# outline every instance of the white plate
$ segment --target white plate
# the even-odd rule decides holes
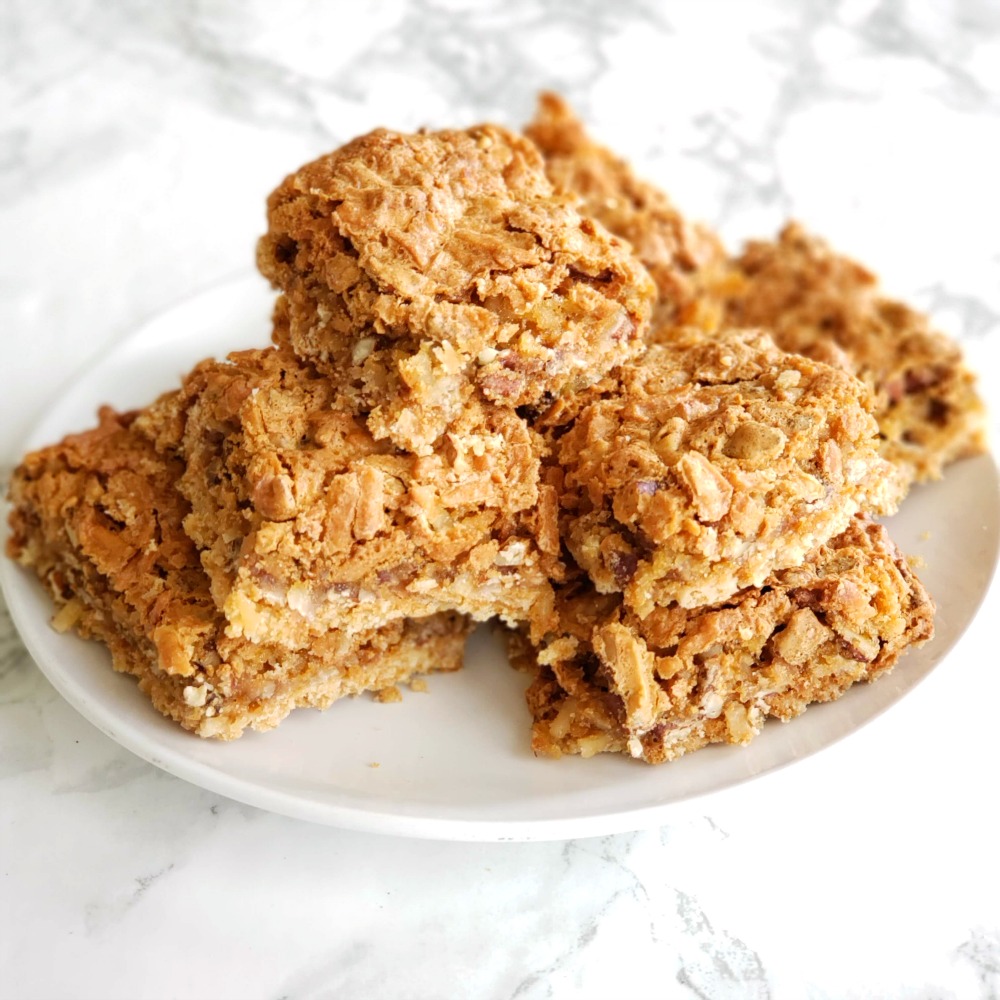
[[[672,803],[730,786],[812,754],[871,720],[928,674],[967,627],[988,586],[998,548],[998,477],[993,460],[985,456],[953,466],[944,481],[915,489],[891,524],[892,535],[904,551],[923,557],[922,579],[938,603],[937,638],[905,656],[891,675],[870,686],[858,686],[837,703],[816,706],[790,724],[770,723],[749,748],[711,747],[659,768],[617,756],[553,761],[533,759],[528,747],[529,717],[522,698],[526,680],[507,666],[502,644],[484,627],[471,639],[463,672],[429,678],[430,694],[406,693],[402,704],[378,704],[364,697],[336,704],[328,711],[297,710],[277,730],[226,744],[194,738],[154,711],[131,678],[113,673],[104,647],[50,629],[51,602],[33,576],[0,558],[0,579],[13,617],[30,652],[49,680],[77,710],[119,744],[174,775],[232,798],[279,813],[352,829],[444,839],[531,840],[597,835],[664,822]],[[29,450],[93,424],[96,406],[107,401],[119,409],[145,404],[204,356],[267,343],[272,295],[260,278],[244,278],[192,298],[145,325],[61,394],[25,445]]]

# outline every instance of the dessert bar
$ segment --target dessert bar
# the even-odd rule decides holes
[[[513,637],[512,661],[536,674],[526,697],[534,719],[532,745],[536,753],[552,756],[620,751],[656,764],[715,742],[747,744],[769,716],[788,721],[812,703],[837,699],[854,683],[871,680],[891,669],[903,651],[932,637],[933,604],[882,526],[860,517],[798,567],[775,573],[762,587],[745,589],[726,602],[694,609],[657,607],[643,619],[626,609],[618,595],[601,595],[583,578],[560,589],[557,604],[559,626],[544,642],[533,647],[521,634]]]
[[[539,407],[558,395],[584,388],[640,350],[655,293],[651,278],[620,240],[577,211],[575,198],[553,191],[537,147],[520,135],[486,124],[473,129],[404,135],[381,129],[353,141],[291,174],[268,198],[268,230],[257,249],[259,270],[285,295],[275,337],[340,381],[377,438],[387,437],[399,446],[425,455],[472,398],[503,407]]]
[[[814,548],[842,531],[857,512],[891,513],[902,494],[896,470],[878,456],[878,437],[869,393],[861,383],[839,369],[778,350],[766,333],[742,330],[709,335],[697,330],[678,330],[669,344],[655,346],[639,361],[621,369],[617,387],[586,407],[553,445],[564,477],[561,521],[564,543],[601,592],[622,591],[628,607],[644,617],[654,606],[677,602],[688,609],[726,599],[742,587],[760,585],[772,571],[800,564]]]
[[[177,461],[163,457],[135,427],[135,414],[119,415],[105,408],[98,427],[26,456],[11,483],[12,512],[8,554],[38,574],[56,602],[55,626],[107,644],[115,669],[133,675],[156,709],[201,736],[232,739],[247,729],[271,729],[299,705],[324,708],[340,697],[365,691],[388,692],[418,674],[459,669],[470,622],[458,614],[444,613],[418,620],[399,618],[381,628],[358,632],[331,630],[301,649],[228,637],[225,621],[215,605],[195,546],[181,526],[190,508],[174,487],[182,469]]]
[[[543,619],[551,605],[550,563],[560,550],[555,539],[541,552],[531,526],[539,496],[540,439],[513,410],[470,399],[430,454],[418,456],[373,437],[362,419],[341,403],[336,382],[286,350],[274,348],[233,353],[226,361],[205,361],[138,419],[137,426],[165,454],[180,458],[179,489],[192,507],[183,527],[200,550],[217,606],[224,611],[231,635],[298,648],[334,629],[365,631],[398,619],[456,610],[482,620],[498,616],[511,624]]]

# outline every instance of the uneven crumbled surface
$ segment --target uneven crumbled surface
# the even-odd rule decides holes
[[[257,248],[259,269],[285,294],[275,335],[347,385],[357,413],[364,413],[375,436],[425,455],[472,397],[506,407],[538,407],[557,395],[583,388],[639,350],[655,296],[652,280],[624,244],[575,208],[575,198],[553,191],[537,149],[523,137],[489,124],[467,130],[406,135],[378,129],[292,173],[268,199],[268,231]]]
[[[515,664],[537,673],[527,695],[534,722],[532,744],[536,754],[552,755],[621,752],[658,764],[714,742],[748,744],[768,716],[787,720],[801,713],[810,703],[835,700],[857,681],[870,681],[891,668],[905,649],[932,637],[933,605],[881,525],[856,518],[845,532],[819,549],[804,565],[774,574],[762,588],[744,590],[723,604],[688,610],[675,606],[657,608],[643,620],[625,609],[617,595],[600,595],[584,580],[559,592],[559,628],[536,648],[517,635],[512,652]]]
[[[114,669],[134,675],[156,709],[203,737],[236,738],[248,727],[264,731],[276,725],[296,706],[326,707],[338,698],[366,691],[386,692],[420,672],[459,669],[470,624],[458,614],[440,614],[420,621],[399,619],[380,629],[363,632],[329,631],[303,649],[231,639],[216,607],[196,547],[181,527],[189,508],[175,488],[181,464],[156,452],[147,439],[135,431],[134,414],[119,415],[105,408],[99,427],[27,456],[15,472],[11,486],[12,515],[8,554],[38,574],[56,603],[55,627],[102,641],[110,648]]]
[[[699,331],[676,331],[670,345],[653,346],[641,361],[621,369],[618,389],[586,407],[555,445],[564,476],[562,530],[565,544],[602,593],[621,591],[628,606],[643,617],[655,606],[676,602],[688,608],[724,600],[743,587],[760,585],[772,571],[796,565],[821,543],[842,532],[856,512],[887,513],[894,509],[902,489],[894,469],[878,456],[878,436],[868,391],[859,381],[839,369],[780,351],[760,331],[732,331],[709,336]]]
[[[512,659],[535,675],[528,693],[536,754],[622,752],[657,763],[713,742],[748,743],[768,716],[787,719],[889,669],[906,648],[931,636],[933,605],[874,516],[893,512],[911,480],[936,477],[948,461],[983,449],[983,409],[957,347],[913,311],[881,296],[873,276],[794,225],[731,261],[713,232],[685,221],[667,196],[590,137],[562,99],[547,93],[524,136],[493,125],[407,135],[380,128],[290,174],[268,199],[268,230],[258,243],[258,267],[276,288],[272,347],[203,362],[150,407],[129,415],[103,409],[98,427],[26,456],[12,479],[9,554],[39,575],[57,604],[54,625],[106,643],[116,669],[133,675],[158,710],[201,736],[227,739],[276,725],[292,710],[367,691],[385,701],[400,697],[396,685],[429,671],[458,669],[472,621],[497,618],[512,628]]]
[[[524,131],[543,153],[546,173],[557,189],[577,195],[582,201],[582,211],[597,220],[612,233],[628,241],[653,278],[659,291],[654,325],[679,325],[689,321],[701,298],[704,275],[723,265],[727,257],[719,238],[703,225],[688,223],[661,189],[637,177],[630,166],[607,148],[593,141],[566,102],[555,94],[542,94],[535,119]]]
[[[958,344],[930,328],[926,317],[903,304],[881,295],[874,275],[856,263],[831,251],[827,244],[793,223],[785,227],[775,242],[751,242],[719,286],[728,324],[768,327],[781,348],[824,360],[839,361],[871,387],[877,398],[877,414],[885,457],[900,466],[910,478],[922,480],[938,478],[947,463],[985,449],[985,412],[975,388],[975,378],[965,366]]]
[[[455,610],[483,619],[499,616],[509,623],[542,622],[551,604],[550,565],[560,552],[555,528],[537,538],[540,440],[513,410],[469,400],[430,455],[417,456],[375,439],[362,420],[339,403],[335,382],[283,349],[236,352],[226,362],[204,361],[185,380],[181,391],[164,396],[138,423],[165,453],[178,452],[185,466],[178,487],[193,508],[183,525],[200,549],[218,606],[224,610],[232,635],[298,647],[331,629],[373,629],[393,620]],[[555,523],[555,499],[547,498],[550,519]]]

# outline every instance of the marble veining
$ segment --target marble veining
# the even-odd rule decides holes
[[[539,89],[565,92],[601,136],[735,246],[796,216],[881,271],[892,291],[910,298],[968,346],[996,415],[1000,410],[1000,7],[988,0],[755,0],[702,3],[647,0],[415,0],[252,2],[40,0],[0,8],[0,223],[7,238],[0,260],[0,472],[5,481],[30,426],[63,382],[144,318],[250,264],[266,191],[294,164],[379,123],[404,128],[495,119],[514,126],[530,117]],[[433,843],[339,831],[264,813],[176,779],[124,751],[72,711],[33,665],[0,601],[0,997],[257,997],[275,1000],[468,997],[534,1000],[642,994],[688,1000],[995,999],[1000,996],[1000,875],[992,787],[997,758],[989,712],[1000,696],[990,624],[999,605],[996,583],[984,611],[945,664],[905,700],[847,741],[780,773],[680,807],[663,828],[562,843],[491,844]]]
[[[127,886],[112,900],[88,903],[84,911],[84,926],[87,933],[92,934],[111,924],[121,921],[126,913],[140,902],[147,891],[174,868],[174,864],[170,863],[164,867],[148,874],[134,877],[131,886]]]
[[[960,958],[970,963],[974,968],[978,979],[982,997],[992,1000],[1000,996],[1000,934],[995,930],[976,929],[969,939],[961,944],[957,950]]]

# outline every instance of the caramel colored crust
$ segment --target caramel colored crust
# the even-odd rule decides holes
[[[726,323],[769,327],[780,347],[824,360],[838,360],[870,386],[876,396],[883,455],[917,480],[939,478],[946,463],[985,449],[985,410],[975,388],[975,379],[965,366],[958,345],[929,327],[927,318],[899,302],[881,296],[875,277],[857,263],[832,252],[827,244],[793,223],[784,228],[775,242],[752,242],[737,260],[719,287]]]
[[[881,525],[856,518],[845,532],[818,550],[804,565],[774,574],[762,588],[744,590],[723,604],[695,609],[657,608],[643,620],[626,610],[617,596],[600,596],[584,581],[559,591],[559,629],[537,648],[518,635],[513,648],[514,663],[537,673],[526,697],[535,722],[532,743],[536,754],[552,755],[621,752],[658,764],[714,742],[748,744],[769,716],[787,720],[801,713],[811,703],[837,699],[858,681],[870,681],[891,669],[904,650],[932,637],[933,605]]]
[[[669,344],[652,348],[642,360],[621,370],[618,388],[585,408],[555,446],[564,475],[562,531],[567,547],[601,592],[623,591],[626,604],[643,617],[655,606],[677,602],[688,609],[726,599],[745,586],[759,586],[772,571],[800,564],[814,548],[843,531],[857,511],[891,513],[902,490],[893,469],[877,455],[877,431],[867,391],[857,380],[838,369],[779,351],[764,333],[737,330],[709,337],[699,331],[677,331]]]
[[[343,407],[333,381],[283,349],[236,352],[226,362],[204,361],[186,378],[181,391],[164,396],[137,423],[163,451],[179,455],[185,467],[178,487],[193,509],[183,525],[202,553],[217,605],[224,610],[232,635],[299,648],[332,629],[367,630],[398,619],[455,610],[483,620],[497,615],[512,624],[543,619],[551,605],[550,564],[559,551],[555,541],[543,553],[528,522],[539,499],[540,440],[514,411],[470,400],[432,454],[419,457],[374,439],[362,420]]]
[[[116,670],[134,675],[157,710],[201,736],[233,739],[248,727],[264,731],[276,725],[296,706],[326,707],[338,698],[366,691],[385,691],[421,672],[458,669],[470,624],[458,614],[443,614],[419,621],[399,619],[381,629],[357,633],[331,630],[305,650],[228,638],[224,620],[216,608],[196,548],[181,526],[190,508],[174,487],[182,465],[159,454],[134,427],[135,414],[119,415],[105,408],[99,427],[27,456],[15,472],[11,486],[12,515],[8,554],[39,575],[58,607],[53,624],[61,630],[71,629],[107,644]]]
[[[911,480],[937,477],[946,462],[983,449],[983,409],[958,348],[908,308],[881,296],[872,275],[794,225],[731,261],[713,232],[685,221],[667,196],[589,136],[563,100],[549,93],[523,136],[496,126],[405,135],[379,128],[290,174],[268,199],[268,230],[258,243],[258,266],[276,288],[272,347],[200,363],[175,390],[137,414],[102,411],[99,427],[28,455],[13,477],[10,555],[39,575],[57,603],[54,625],[106,643],[116,670],[133,674],[157,710],[202,736],[228,739],[277,725],[292,709],[366,691],[393,701],[398,683],[430,670],[457,670],[472,621],[498,618],[513,629],[512,659],[535,676],[528,693],[536,754],[623,752],[656,764],[713,742],[748,743],[769,715],[785,720],[891,668],[905,648],[931,637],[934,607],[883,529],[869,518],[894,511]]]
[[[537,149],[524,138],[492,125],[467,130],[405,135],[378,129],[292,173],[268,199],[268,232],[260,241],[257,261],[262,272],[285,295],[275,337],[335,376],[377,438],[387,437],[399,446],[425,455],[472,397],[506,407],[537,407],[552,397],[584,387],[640,350],[655,293],[651,279],[625,246],[592,220],[579,216],[571,197],[553,192]]]
[[[762,327],[771,331],[779,348],[843,367],[865,381],[876,395],[883,454],[911,480],[937,479],[947,463],[985,450],[985,411],[957,344],[932,329],[923,315],[880,294],[875,277],[862,266],[831,251],[827,244],[791,222],[774,242],[753,241],[735,261],[728,262],[720,240],[705,227],[688,224],[660,189],[636,177],[628,164],[590,138],[567,104],[556,95],[544,94],[534,121],[524,130],[544,154],[547,174],[555,186],[581,198],[583,211],[629,242],[656,282],[659,297],[649,338],[655,343],[681,325]]]
[[[581,198],[583,213],[597,220],[610,232],[628,241],[654,280],[658,292],[655,325],[675,325],[687,322],[701,295],[703,275],[726,261],[725,251],[718,237],[703,225],[687,222],[662,190],[636,176],[629,165],[605,147],[593,141],[565,101],[553,93],[542,94],[536,116],[524,131],[544,155],[546,173],[556,188]]]

